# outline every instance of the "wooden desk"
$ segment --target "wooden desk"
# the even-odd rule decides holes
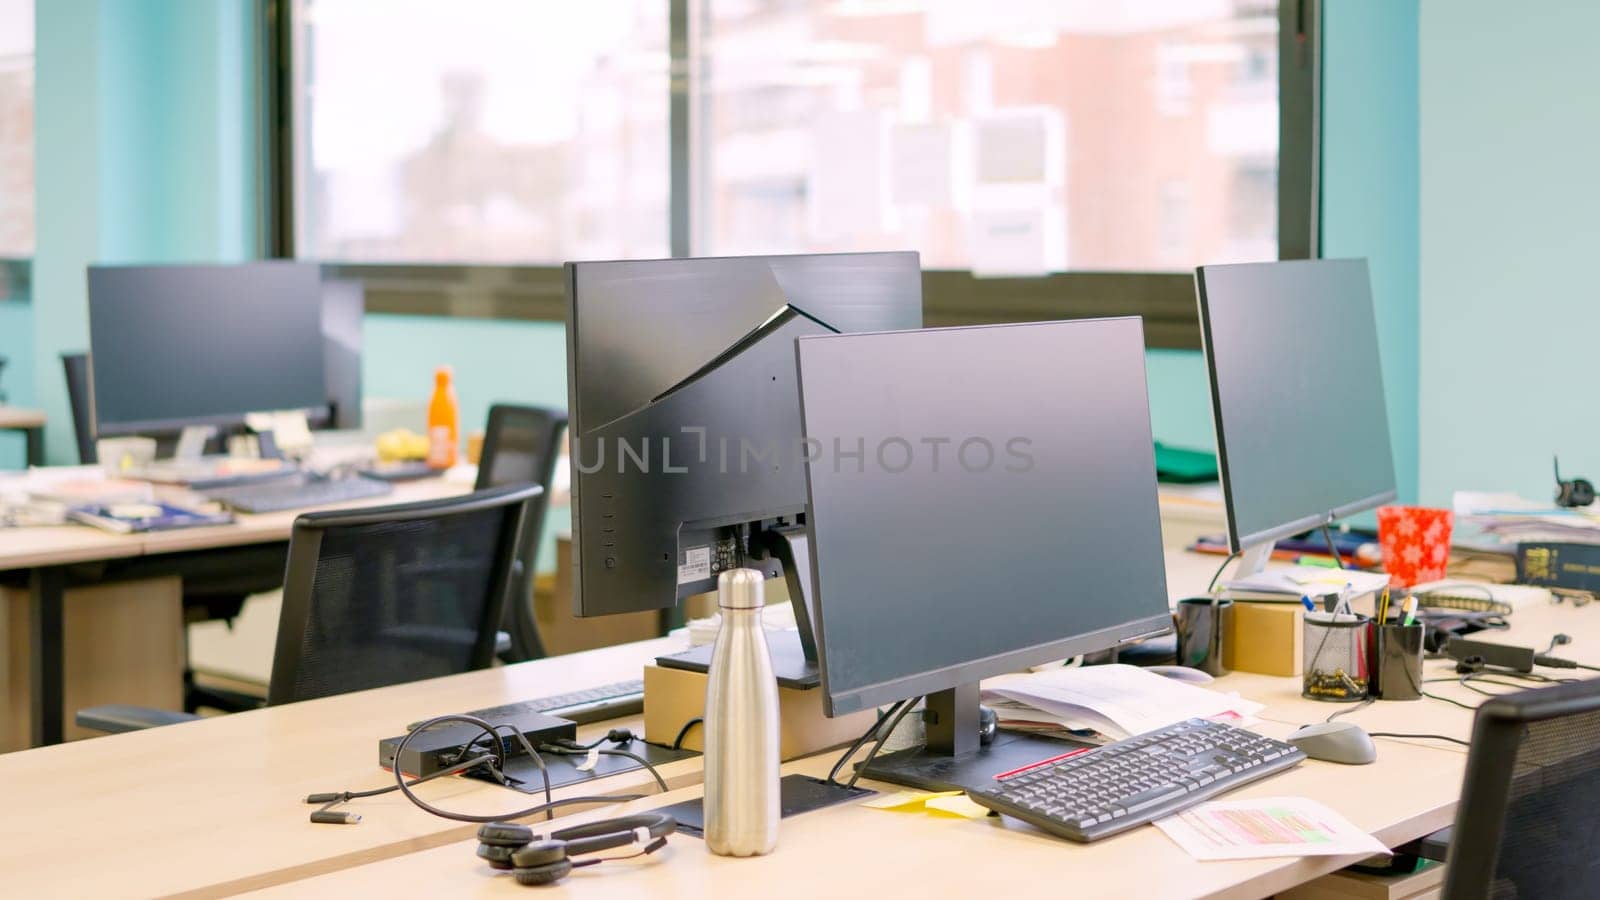
[[[25,434],[26,448],[25,457],[27,466],[44,466],[44,430],[47,420],[43,412],[0,404],[0,430],[10,430],[21,431]]]
[[[310,792],[371,788],[390,782],[375,766],[375,741],[422,716],[488,706],[631,677],[673,639],[659,640],[135,733],[0,756],[0,785],[6,785],[6,821],[20,823],[0,843],[0,869],[18,894],[189,894],[202,897],[285,884],[296,895],[400,886],[408,897],[441,885],[459,893],[519,889],[472,857],[472,826],[432,818],[393,795],[363,800],[351,807],[367,818],[356,826],[312,826],[300,798]],[[858,895],[877,888],[950,896],[1052,885],[1094,897],[1133,892],[1153,896],[1260,896],[1347,865],[1350,859],[1194,863],[1154,829],[1141,829],[1099,844],[1079,847],[1014,822],[941,820],[845,806],[786,821],[777,855],[759,860],[715,860],[693,838],[675,838],[671,850],[643,861],[584,871],[571,885],[588,893],[698,897],[731,895],[736,888],[762,896]],[[1379,739],[1380,764],[1357,769],[1312,761],[1235,796],[1304,795],[1323,801],[1393,845],[1446,825],[1453,815],[1465,758],[1459,747],[1430,741]],[[1557,606],[1518,613],[1497,640],[1543,646],[1555,629],[1570,634],[1567,658],[1600,663],[1600,608]],[[1267,703],[1259,730],[1277,736],[1345,707],[1299,699],[1298,679],[1234,674],[1215,684]],[[1348,716],[1370,730],[1432,732],[1465,738],[1471,713],[1434,700],[1375,704]],[[498,788],[461,779],[421,789],[463,811],[490,811],[533,802]],[[1218,563],[1214,558],[1169,552],[1166,571],[1173,597],[1201,590]],[[148,836],[96,843],[97,865],[85,865],[82,847],[62,837],[86,819],[119,834]],[[664,772],[675,787],[691,787],[699,780],[699,762],[672,763]],[[647,775],[632,773],[606,780],[603,793],[648,789]],[[787,771],[825,772],[832,754],[792,764]],[[1447,684],[1438,693],[1474,703],[1485,699]],[[578,814],[609,818],[621,806]],[[637,801],[639,807],[663,805],[676,797]],[[583,729],[597,735],[610,723]]]
[[[63,597],[69,585],[70,565],[282,542],[288,540],[295,517],[308,509],[255,515],[241,515],[229,525],[130,535],[114,535],[80,525],[0,529],[0,571],[26,572],[28,583],[29,682],[32,701],[32,740],[35,746],[61,742],[66,712],[63,708],[64,638]],[[436,478],[398,484],[390,495],[346,503],[338,507],[370,506],[432,499],[466,493],[471,487]],[[158,565],[149,567],[152,572],[163,568]]]
[[[576,871],[565,884],[573,894],[591,898],[760,896],[764,898],[909,895],[923,897],[1032,896],[1043,884],[1075,897],[1263,897],[1358,862],[1360,857],[1321,857],[1198,863],[1154,828],[1142,828],[1090,846],[1066,842],[1010,819],[965,820],[876,810],[848,804],[785,820],[777,850],[772,856],[744,860],[713,857],[695,837],[675,836],[666,851],[641,859]],[[1365,768],[1314,761],[1227,795],[1231,798],[1302,796],[1322,801],[1391,847],[1451,824],[1466,762],[1466,748],[1440,741],[1378,738],[1379,763]],[[474,857],[475,840],[467,841],[253,893],[261,898],[378,896],[398,890],[417,895],[513,897],[527,890]],[[1557,629],[1575,637],[1566,658],[1600,665],[1600,609],[1554,604],[1547,608],[1518,611],[1510,631],[1493,633],[1495,641],[1543,645]],[[1219,679],[1214,685],[1268,704],[1259,731],[1281,739],[1296,727],[1350,706],[1300,699],[1299,679],[1237,674]],[[1426,698],[1420,701],[1376,703],[1345,716],[1372,731],[1429,732],[1467,739],[1472,712]],[[641,811],[700,796],[698,787],[613,808],[587,811],[562,825]],[[830,752],[785,766],[784,771],[823,777],[836,757]],[[1471,704],[1487,699],[1455,685],[1439,683],[1429,690]],[[1429,662],[1430,678],[1450,672],[1449,662]],[[1589,674],[1582,671],[1544,670],[1551,675]],[[1179,560],[1178,582],[1191,569]],[[897,786],[862,782],[884,792]]]
[[[743,860],[713,857],[696,837],[675,836],[666,850],[642,859],[578,870],[565,883],[571,895],[586,898],[789,898],[899,896],[924,898],[1029,897],[1045,892],[1078,898],[1263,897],[1351,864],[1359,857],[1327,857],[1198,863],[1152,826],[1089,845],[1069,843],[1011,819],[969,820],[869,809],[855,802],[784,820],[775,854]],[[1229,798],[1308,796],[1325,802],[1386,843],[1397,844],[1450,823],[1464,767],[1464,756],[1393,742],[1381,748],[1384,764],[1358,769],[1315,761],[1230,794]],[[370,897],[398,891],[409,896],[516,896],[525,889],[474,856],[476,841],[470,840],[263,891],[259,897]],[[701,796],[697,787],[615,808],[588,811],[561,824],[624,814]],[[824,754],[789,765],[783,770],[824,777],[835,755]],[[1270,723],[1258,730],[1282,738],[1291,728]],[[862,781],[881,792],[899,790],[896,786]]]
[[[4,893],[13,896],[221,896],[464,840],[477,826],[429,816],[397,794],[354,801],[348,808],[366,817],[357,826],[311,825],[303,798],[310,793],[374,788],[394,783],[377,765],[377,742],[421,718],[540,697],[637,677],[646,659],[681,648],[677,639],[662,639],[113,736],[0,755],[0,779],[6,802],[0,860]],[[418,788],[418,794],[454,810],[485,814],[535,805],[540,798],[465,779],[447,779]],[[657,786],[646,772],[637,771],[605,778],[591,786],[557,789],[556,796],[654,792]],[[658,767],[672,788],[699,783],[701,763],[697,757]],[[591,739],[616,726],[643,729],[637,719],[580,727],[580,738]],[[68,837],[87,827],[105,836],[85,843]],[[83,855],[92,844],[93,864]]]

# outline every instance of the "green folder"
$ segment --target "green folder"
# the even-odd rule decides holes
[[[1218,465],[1215,453],[1165,446],[1159,441],[1153,444],[1158,481],[1173,483],[1192,483],[1216,481],[1218,477]]]

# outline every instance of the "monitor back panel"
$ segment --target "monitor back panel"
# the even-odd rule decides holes
[[[1201,267],[1197,271],[1197,291],[1211,386],[1220,465],[1228,509],[1230,540],[1234,550],[1304,531],[1327,521],[1377,506],[1395,497],[1395,480],[1375,320],[1365,260],[1313,260]]]
[[[880,253],[569,263],[567,269],[571,323],[569,329],[569,403],[573,454],[574,608],[579,615],[599,615],[671,607],[682,597],[715,589],[716,576],[734,557],[733,524],[801,514],[805,502],[803,477],[795,450],[801,436],[792,347],[798,335],[921,326],[920,269],[916,253]]]
[[[1123,318],[805,338],[798,342],[802,414],[813,457],[807,468],[819,655],[828,706],[833,714],[951,687],[1032,664],[1110,646],[1170,626],[1140,319]]]

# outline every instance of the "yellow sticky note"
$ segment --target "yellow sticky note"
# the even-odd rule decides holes
[[[867,801],[862,805],[870,808],[903,811],[922,811],[930,800],[959,796],[963,792],[957,791],[935,792],[909,791],[901,791],[891,794],[882,795]]]
[[[925,809],[969,819],[981,819],[987,817],[990,811],[974,802],[964,794],[957,794],[953,796],[943,796],[931,798],[925,802]]]

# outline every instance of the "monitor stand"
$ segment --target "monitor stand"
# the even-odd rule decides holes
[[[1000,730],[988,746],[981,745],[979,734],[979,686],[974,682],[927,696],[924,717],[926,725],[926,744],[879,756],[866,767],[863,777],[925,790],[993,790],[997,784],[995,777],[1090,748],[1091,744]]]
[[[753,535],[752,540],[761,552],[778,561],[783,571],[797,626],[797,632],[768,632],[769,647],[778,683],[784,687],[807,690],[821,685],[809,599],[812,595],[808,536],[804,525],[784,524],[762,528]],[[663,667],[708,672],[714,645],[707,644],[679,653],[658,657],[656,662]]]

